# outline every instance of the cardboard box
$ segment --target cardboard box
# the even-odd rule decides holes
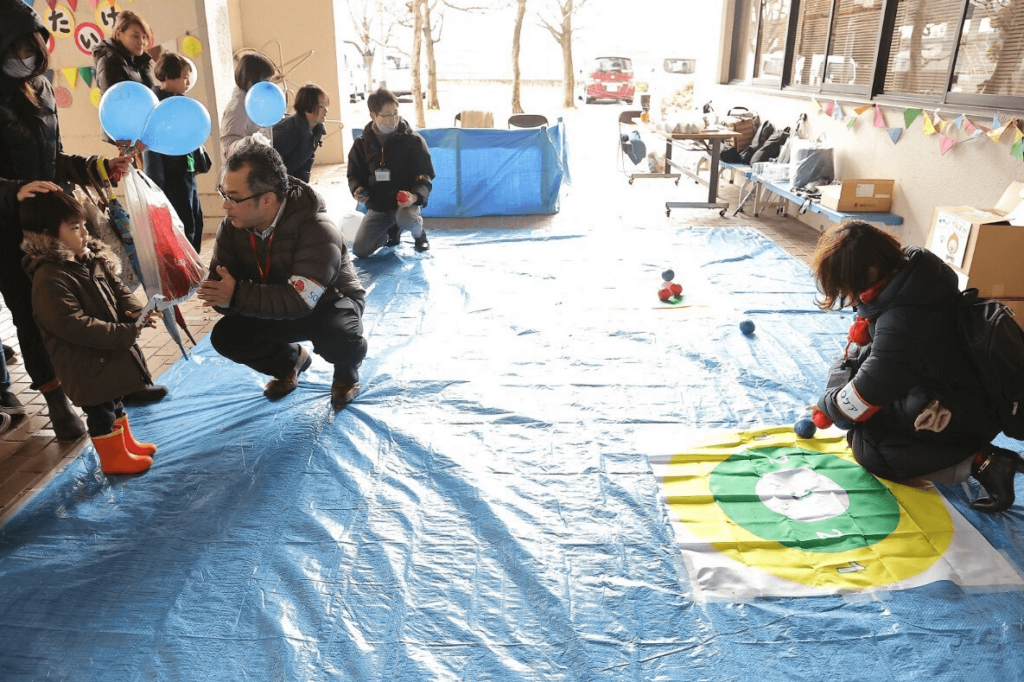
[[[890,212],[895,180],[873,179],[843,179],[839,185],[820,186],[821,196],[821,205],[842,212]]]
[[[1024,269],[1021,265],[1024,258],[1024,227],[1011,226],[1007,217],[1021,202],[1022,182],[1012,182],[995,207],[990,209],[979,209],[967,206],[942,206],[934,208],[930,232],[925,246],[948,263],[959,275],[961,288],[976,287],[981,295],[992,298],[1009,298],[1024,297]]]

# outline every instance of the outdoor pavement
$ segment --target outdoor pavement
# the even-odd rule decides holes
[[[809,264],[819,232],[791,218],[780,218],[771,210],[756,218],[742,213],[733,218],[731,209],[724,219],[714,210],[673,209],[671,216],[665,216],[665,200],[700,201],[707,197],[707,188],[684,178],[677,187],[668,179],[637,179],[631,186],[617,166],[617,120],[621,105],[597,105],[560,113],[567,125],[572,183],[565,189],[560,212],[550,216],[511,216],[453,219],[426,219],[428,232],[440,230],[517,228],[544,231],[570,220],[571,225],[613,221],[626,226],[641,224],[664,225],[666,229],[712,229],[722,226],[748,225],[766,235],[794,256]],[[28,414],[15,428],[0,435],[0,524],[39,490],[66,464],[79,456],[90,443],[86,436],[75,442],[58,442],[46,414],[43,396],[29,388],[30,381],[21,363],[17,337],[8,310],[0,311],[0,338],[19,351],[18,359],[7,367],[12,374],[13,389],[27,408]],[[344,165],[315,167],[312,185],[324,194],[332,217],[339,217],[355,205],[348,193]],[[139,341],[156,382],[164,371],[180,359],[180,351],[162,327],[145,330]],[[220,315],[204,309],[195,297],[180,307],[191,332],[197,342],[208,334]],[[202,256],[208,263],[217,220],[207,220]],[[722,182],[719,195],[735,205],[739,186]],[[429,112],[427,125],[449,125],[449,113]],[[411,250],[411,242],[399,247]]]

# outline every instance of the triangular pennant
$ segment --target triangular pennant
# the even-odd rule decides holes
[[[92,7],[94,10],[97,6],[98,2],[98,0],[89,0]]]
[[[78,71],[81,76],[88,86],[92,86],[93,74],[93,67],[78,67]]]
[[[821,109],[821,106],[814,96],[811,99],[812,111],[816,113]]]
[[[951,149],[957,145],[957,141],[954,139],[945,135],[939,134],[939,145],[941,154],[944,155]]]
[[[74,67],[68,67],[60,69],[65,79],[73,89],[77,83],[78,73],[78,69]]]
[[[904,129],[897,127],[887,128],[888,134],[894,144],[896,144],[900,138]]]
[[[873,107],[873,105],[865,105],[854,109],[858,116],[862,114]]]
[[[857,121],[857,117],[855,115],[851,115],[847,117],[846,126],[848,129],[853,127]]]
[[[55,10],[56,0],[47,0],[47,3],[50,9],[51,10]]]
[[[933,135],[937,132],[929,115],[926,112],[922,114],[924,122],[923,127],[923,134],[928,135]]]
[[[72,10],[73,11],[77,11],[77,0],[67,0],[68,4]]]
[[[983,132],[977,128],[969,118],[964,117],[963,129],[965,133],[969,135],[974,136]]]
[[[1024,140],[1018,139],[1014,144],[1011,149],[1011,154],[1020,160],[1024,161]]]
[[[909,128],[914,121],[923,113],[922,109],[913,108],[904,110],[905,128]]]
[[[833,117],[836,120],[841,120],[844,116],[844,112],[840,104],[839,104],[837,100],[834,104]]]
[[[1006,131],[1010,124],[1009,123],[1003,124],[989,131],[988,135],[990,139],[994,142],[998,142],[999,140]]]
[[[937,132],[941,133],[947,124],[939,115],[937,110],[933,117],[933,123],[934,127]]]
[[[953,123],[957,128],[962,130],[963,128],[965,117],[962,113],[961,115],[956,118]]]
[[[26,4],[30,7],[32,7],[34,3],[34,0],[24,0]]]
[[[992,126],[991,126],[993,130],[1000,128],[1002,124],[1001,118],[999,114],[995,114],[993,117]]]
[[[884,128],[886,127],[885,121],[881,109],[876,104],[875,109],[874,126]]]
[[[1024,132],[1022,132],[1016,122],[1010,124],[1014,131],[1014,138],[1015,142],[1021,140],[1024,136]]]
[[[835,105],[835,101],[830,101],[822,105],[822,110],[826,115],[831,116],[833,113]]]

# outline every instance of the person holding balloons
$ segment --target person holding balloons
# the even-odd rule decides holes
[[[269,59],[258,53],[246,53],[239,58],[235,68],[234,77],[236,87],[223,113],[221,123],[221,147],[222,161],[225,162],[239,142],[259,131],[261,127],[269,127],[278,121],[284,113],[285,109],[281,107],[280,114],[272,120],[264,119],[258,122],[252,119],[247,106],[247,101],[254,101],[249,95],[251,89],[258,84],[266,82],[272,89],[280,92],[276,86],[269,82],[277,77],[278,71]],[[265,89],[260,88],[255,94],[261,94]],[[255,103],[259,104],[261,98],[257,97]]]
[[[197,254],[202,250],[203,216],[196,178],[197,174],[208,172],[211,168],[211,160],[204,147],[200,147],[184,155],[172,156],[147,149],[144,154],[146,174],[161,188],[180,219],[186,236]],[[152,88],[160,102],[174,96],[184,96],[194,83],[194,69],[190,59],[173,52],[163,52],[156,62],[155,74],[161,85]]]
[[[32,381],[31,387],[43,393],[54,431],[59,440],[75,440],[86,433],[85,425],[71,407],[57,377],[33,316],[31,281],[22,268],[22,232],[18,208],[22,201],[37,194],[70,190],[73,183],[84,184],[95,178],[100,164],[115,179],[128,170],[128,158],[103,159],[97,156],[87,158],[63,153],[53,88],[44,76],[50,64],[46,42],[50,36],[39,15],[22,0],[0,0],[0,119],[5,122],[0,128],[0,290],[10,311],[18,334],[25,367]],[[10,392],[2,394],[5,402],[18,399]]]

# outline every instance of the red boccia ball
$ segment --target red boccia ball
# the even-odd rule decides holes
[[[681,285],[677,283],[670,283],[671,294],[678,296],[682,294],[683,289]]]
[[[410,193],[404,190],[402,190],[397,193],[396,198],[399,203],[403,203],[408,201],[411,197]]]
[[[672,295],[671,289],[667,286],[659,289],[658,294],[660,301],[667,301]]]

